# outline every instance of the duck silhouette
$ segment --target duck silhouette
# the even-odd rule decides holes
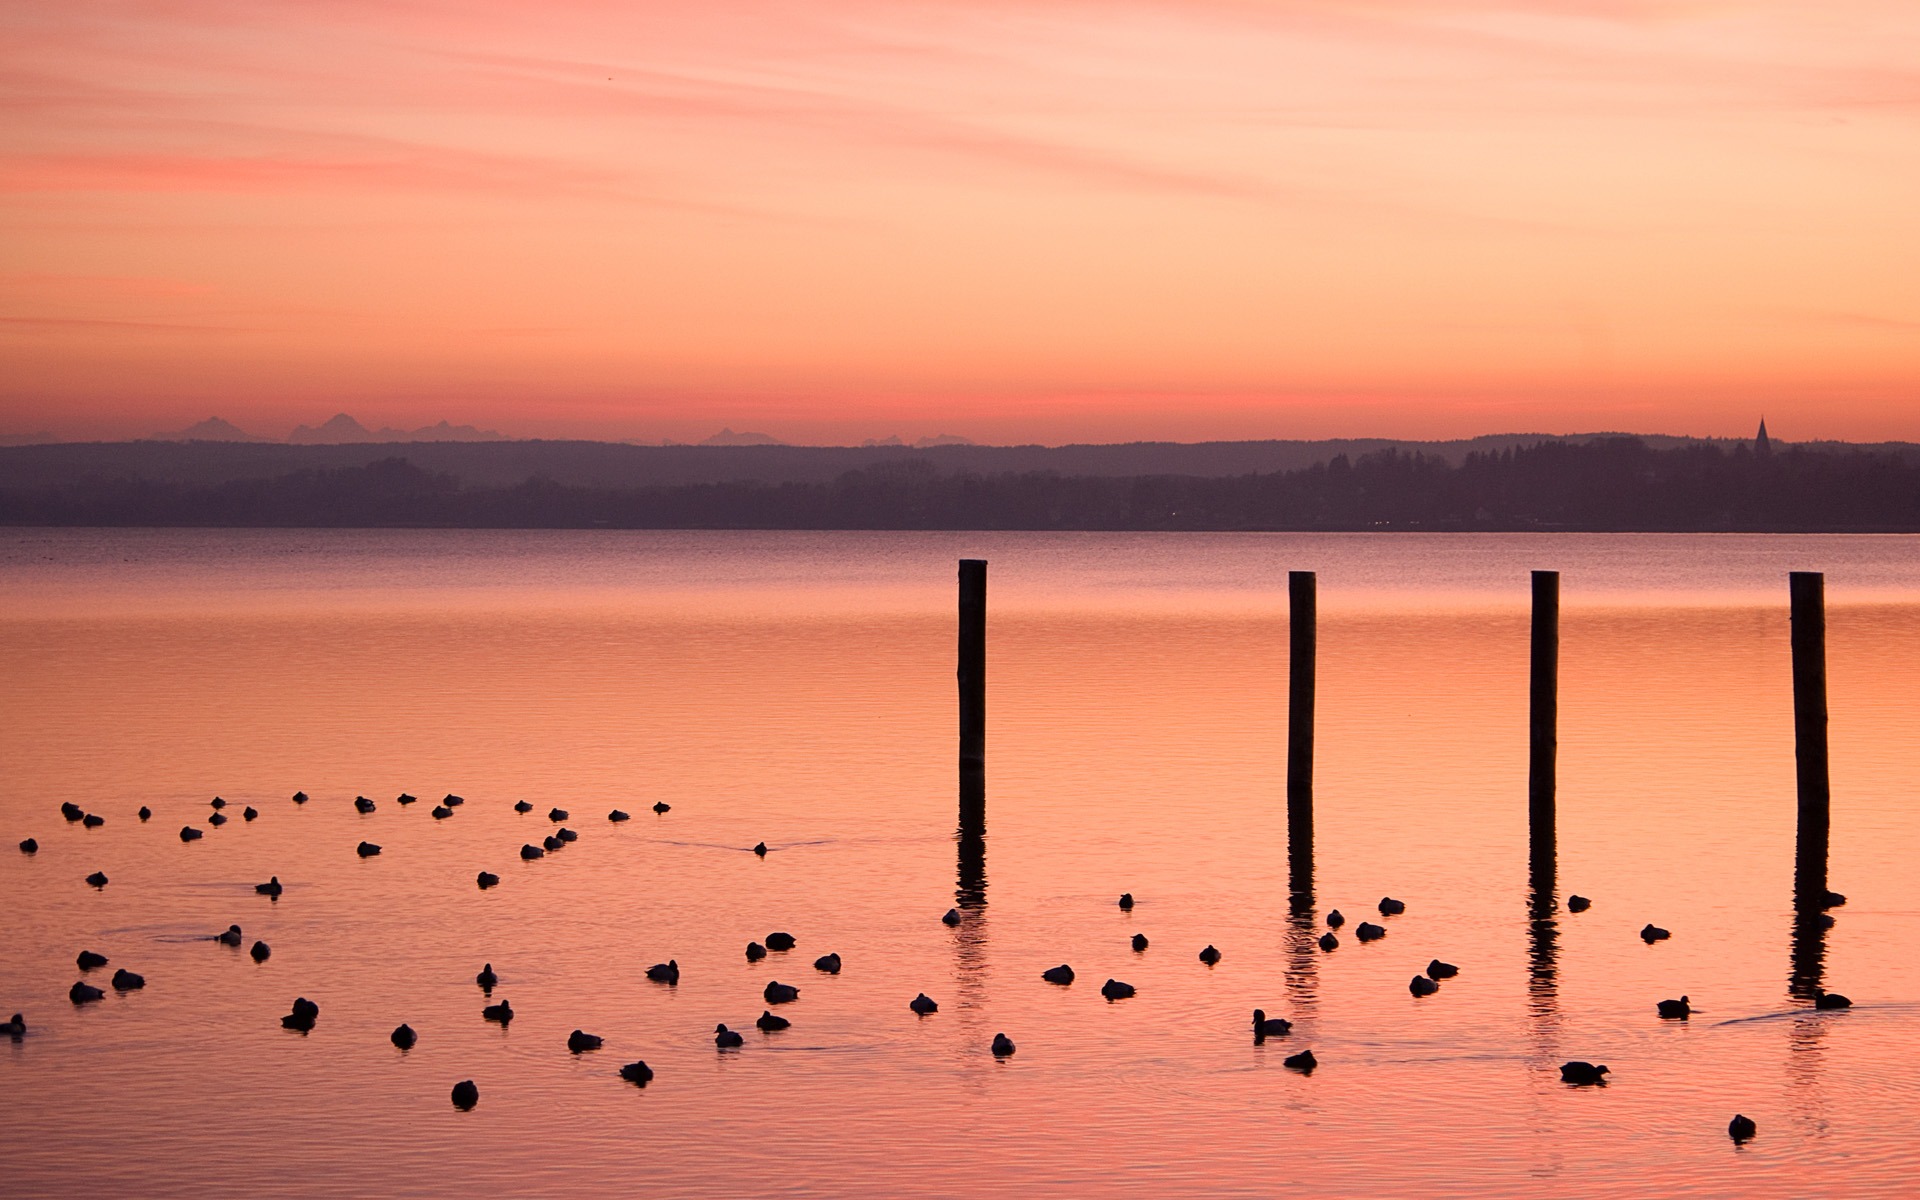
[[[298,805],[307,803],[309,798],[307,794],[303,791],[296,791],[291,798],[292,802]]]
[[[1268,1037],[1286,1036],[1291,1032],[1292,1022],[1283,1018],[1269,1018],[1263,1009],[1254,1009],[1252,1019],[1252,1025],[1256,1041],[1261,1041]]]
[[[1135,903],[1132,893],[1123,893],[1119,898],[1117,906],[1123,910],[1131,910]]]
[[[451,807],[459,807],[465,803],[464,797],[457,794],[449,793],[443,797],[441,802],[444,806]]]
[[[253,962],[260,963],[265,961],[271,956],[271,948],[266,942],[257,940],[253,944],[249,952]]]
[[[105,994],[102,989],[88,985],[83,982],[75,982],[69,990],[69,1000],[76,1005],[80,1005],[101,1000]]]
[[[1379,925],[1363,921],[1356,927],[1355,934],[1358,940],[1362,942],[1367,942],[1384,938],[1387,931]]]
[[[918,994],[909,1004],[910,1010],[921,1016],[929,1015],[938,1011],[938,1004],[923,992]]]
[[[750,941],[745,950],[745,956],[748,962],[755,962],[765,958],[768,952],[765,946],[755,941]]]
[[[813,964],[815,969],[824,973],[839,974],[842,968],[842,960],[836,951],[822,956],[816,959]]]
[[[316,1025],[319,1005],[301,996],[293,1002],[290,1013],[281,1018],[282,1027],[305,1033],[310,1032]]]
[[[663,801],[658,801],[652,806],[652,810],[657,814],[665,814],[671,810],[671,806]]]
[[[619,1070],[619,1076],[624,1080],[643,1087],[654,1078],[654,1071],[642,1060],[623,1065]]]
[[[1430,961],[1426,970],[1426,975],[1435,980],[1449,979],[1457,976],[1459,969],[1456,965],[1445,962],[1436,958]]]
[[[1003,1033],[996,1033],[991,1045],[991,1051],[994,1056],[1003,1058],[1013,1055],[1016,1050],[1015,1044]]]
[[[84,810],[71,801],[61,803],[60,810],[63,818],[70,822],[78,822],[84,818]]]
[[[523,844],[520,853],[521,859],[530,861],[543,857],[545,852],[541,847],[530,844]]]
[[[251,822],[259,818],[259,813],[255,807],[248,806],[243,809],[242,816],[244,821]]]
[[[1757,1125],[1752,1119],[1742,1114],[1736,1114],[1729,1123],[1728,1134],[1735,1142],[1744,1142],[1753,1138],[1757,1132]]]
[[[1336,930],[1344,925],[1345,918],[1341,911],[1336,908],[1328,912],[1325,921],[1329,928]]]
[[[563,839],[553,835],[548,835],[543,840],[542,844],[545,851],[549,852],[553,852],[564,847],[566,843]]]
[[[1656,1006],[1659,1017],[1666,1019],[1679,1019],[1684,1020],[1689,1017],[1692,1010],[1689,997],[1684,995],[1677,1000],[1665,999],[1658,1001]]]
[[[1339,946],[1339,939],[1331,932],[1326,932],[1321,935],[1317,942],[1322,952],[1331,952]]]
[[[1413,976],[1408,987],[1414,997],[1422,997],[1434,994],[1439,990],[1439,983],[1423,974]]]
[[[489,962],[483,965],[483,969],[475,977],[476,984],[489,993],[499,982],[497,975]]]
[[[1136,990],[1133,985],[1110,978],[1100,988],[1102,996],[1110,1002],[1121,999],[1130,998],[1136,994]]]
[[[151,809],[143,805],[138,809],[137,814],[138,819],[142,822],[148,821],[152,815]]]
[[[222,812],[215,812],[206,818],[208,824],[216,828],[220,827],[227,823],[228,819]]]
[[[404,806],[412,804],[417,801],[417,797],[403,792],[396,799],[396,803]]]
[[[950,927],[959,925],[962,921],[962,916],[957,908],[949,908],[941,918],[943,923]]]
[[[356,852],[362,859],[379,855],[382,850],[382,846],[365,841],[361,841],[356,848]]]
[[[515,812],[523,814],[531,812],[534,806],[529,801],[521,800],[512,805]]]
[[[277,877],[273,875],[267,883],[256,884],[254,890],[258,894],[274,897],[280,896],[284,889]]]
[[[1404,902],[1390,897],[1384,897],[1379,901],[1378,910],[1384,915],[1398,915],[1404,913],[1406,907]]]
[[[1815,1008],[1821,1010],[1836,1010],[1849,1008],[1853,1005],[1851,999],[1841,994],[1818,990],[1814,991]]]
[[[789,1003],[797,999],[799,992],[798,986],[784,984],[774,981],[770,981],[763,990],[763,997],[767,1004]]]
[[[569,1035],[567,1041],[567,1047],[570,1052],[577,1055],[583,1053],[600,1049],[604,1043],[601,1036],[589,1034],[576,1028]]]
[[[756,1027],[765,1032],[774,1032],[786,1029],[792,1025],[788,1019],[773,1014],[767,1010],[763,1010],[762,1014],[756,1020]]]
[[[455,1084],[451,1092],[451,1099],[454,1106],[461,1111],[469,1111],[478,1104],[479,1094],[476,1084],[471,1080],[464,1080]]]
[[[677,985],[680,977],[680,971],[677,965],[677,960],[670,959],[667,963],[655,964],[647,968],[645,974],[647,979],[656,982],[672,985]]]
[[[219,934],[213,936],[213,940],[230,947],[238,947],[243,939],[240,925],[234,924],[229,926],[227,930]]]
[[[109,961],[108,957],[89,950],[82,950],[76,957],[77,966],[83,972],[93,970],[106,965]]]
[[[501,878],[496,874],[482,870],[476,876],[477,885],[479,889],[484,890],[497,886]]]
[[[222,809],[227,806],[227,802],[221,797],[216,795],[210,802],[210,807],[216,810]]]
[[[37,840],[31,837],[19,841],[19,848],[23,853],[31,855],[37,852],[39,848]]]
[[[623,822],[631,819],[629,814],[622,810],[616,808],[609,813],[608,819],[612,822]]]
[[[556,831],[555,835],[561,842],[570,843],[578,840],[579,834],[567,827],[563,827]]]
[[[504,1000],[498,1004],[485,1006],[482,1011],[483,1019],[504,1025],[509,1024],[515,1015],[508,1000]]]
[[[1640,937],[1649,944],[1659,940],[1664,940],[1671,937],[1670,931],[1648,923],[1639,933]]]
[[[1134,952],[1143,952],[1148,949],[1150,943],[1148,938],[1143,934],[1136,933],[1131,939],[1131,947]]]
[[[1604,1064],[1598,1065],[1581,1060],[1565,1062],[1561,1067],[1560,1071],[1563,1082],[1578,1086],[1603,1085],[1607,1082],[1604,1077],[1610,1071]]]
[[[115,991],[123,992],[144,988],[146,982],[143,976],[122,968],[117,970],[111,980],[111,985]]]
[[[744,1040],[741,1034],[728,1028],[728,1026],[723,1023],[716,1026],[714,1040],[717,1047],[721,1049],[740,1048],[743,1044]]]
[[[85,882],[97,889],[103,888],[108,884],[109,880],[105,873],[100,871],[95,871],[86,877]]]
[[[402,1023],[391,1032],[390,1041],[394,1046],[403,1051],[409,1050],[416,1044],[417,1036],[415,1032],[408,1024]]]
[[[431,811],[432,818],[436,820],[443,820],[449,818],[453,815],[453,810],[446,806],[440,805],[434,807]]]
[[[105,823],[103,818],[96,814],[89,813],[84,816],[82,823],[84,828],[91,829],[101,827]]]
[[[373,800],[364,796],[360,796],[355,799],[354,805],[357,811],[363,814],[372,814],[376,809],[376,805]]]
[[[1310,1073],[1318,1067],[1317,1059],[1310,1048],[1283,1059],[1283,1067],[1304,1073]]]
[[[1075,977],[1072,969],[1067,963],[1044,970],[1041,976],[1044,981],[1055,985],[1066,986],[1071,984]]]
[[[549,809],[548,817],[551,822],[558,824],[568,820],[570,815],[568,811],[557,807]]]
[[[179,838],[184,843],[195,841],[204,837],[203,831],[191,826],[183,826],[179,834]]]
[[[752,852],[756,855],[763,858],[767,855],[768,851],[766,844],[763,841],[758,843],[752,848]]]
[[[768,935],[765,943],[768,949],[774,951],[791,951],[797,943],[791,934],[783,932],[773,932]]]
[[[1209,943],[1198,955],[1200,961],[1210,966],[1217,964],[1221,959],[1221,952]]]
[[[26,1034],[26,1024],[23,1014],[15,1013],[6,1023],[0,1023],[0,1034],[18,1040]]]

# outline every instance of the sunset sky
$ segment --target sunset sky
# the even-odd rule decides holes
[[[1762,413],[1783,438],[1920,439],[1920,5],[1910,0],[1482,0],[541,0],[0,0],[0,433],[113,438],[179,428],[213,414],[274,437],[346,409],[370,426],[469,421],[517,435],[690,440],[731,424],[802,443],[949,432],[997,442],[1633,431],[1744,436]]]

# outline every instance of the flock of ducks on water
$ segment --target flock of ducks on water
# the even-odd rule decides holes
[[[774,980],[762,992],[767,1006],[754,1025],[768,1034],[789,1028],[792,1021],[772,1013],[772,1007],[796,1001],[800,988]],[[571,818],[568,811],[554,806],[546,816],[560,828],[537,845],[525,843],[519,853],[523,860],[539,859],[578,839],[578,834],[562,824]],[[1416,999],[1438,993],[1441,981],[1458,976],[1459,967],[1435,958],[1408,983]],[[1560,1066],[1562,1082],[1576,1086],[1605,1086],[1609,1067],[1575,1059]],[[776,931],[746,945],[745,958],[752,963],[795,948],[797,940],[788,932]],[[1255,1008],[1251,1017],[1255,1044],[1290,1035],[1293,1023]],[[282,1027],[307,1034],[316,1027],[319,1005],[300,996],[281,1020]],[[1327,930],[1316,941],[1323,953],[1337,949],[1346,917],[1336,908],[1325,916]],[[1655,1004],[1661,1019],[1686,1020],[1696,1011],[1687,995]],[[60,806],[63,818],[90,830],[104,825],[104,818],[67,801]],[[463,1080],[452,1088],[451,1102],[464,1112],[478,1105],[478,1088],[472,1080]],[[567,1039],[567,1050],[576,1055],[601,1049],[603,1038],[575,1029]],[[681,977],[676,960],[647,967],[646,979],[673,987]],[[120,994],[145,987],[145,977],[120,967],[111,978],[110,987]],[[81,980],[74,983],[68,996],[78,1006],[102,1000],[106,991]],[[643,1060],[619,1067],[620,1078],[644,1087],[655,1075]],[[1134,997],[1135,986],[1110,977],[1099,990],[1109,1003]],[[515,1017],[508,1000],[483,1006],[482,1019],[505,1026]],[[1309,1047],[1282,1060],[1286,1068],[1310,1074],[1319,1063]],[[1070,987],[1076,977],[1071,965],[1061,964],[1040,972],[1047,984]],[[744,1038],[723,1022],[715,1027],[714,1043],[721,1050],[741,1048]],[[1738,1143],[1756,1136],[1756,1122],[1736,1113],[1727,1132]],[[1816,990],[1813,997],[1817,1010],[1850,1008],[1851,1000],[1840,994]],[[419,1035],[405,1022],[390,1033],[391,1043],[403,1052],[412,1049]],[[1387,936],[1384,926],[1362,920],[1352,931],[1358,942],[1372,942]],[[109,965],[107,956],[83,949],[75,961],[83,974]],[[500,978],[488,962],[474,979],[489,1001]],[[19,1042],[27,1033],[23,1013],[0,1024],[0,1034]],[[1016,1044],[1004,1033],[995,1033],[989,1051],[1002,1060],[1016,1053]],[[241,926],[234,924],[209,939],[235,949],[244,942]],[[436,820],[448,819],[465,799],[450,793],[431,812]],[[938,1011],[938,1002],[920,992],[907,1006],[922,1018]],[[829,953],[813,961],[816,971],[838,975],[843,967],[839,953]],[[216,827],[226,823],[228,802],[216,795],[206,824]],[[1648,922],[1638,934],[1648,945],[1671,938],[1671,932]],[[285,890],[276,875],[254,887],[256,893],[277,900]],[[1384,918],[1405,913],[1405,902],[1384,896],[1376,906]],[[1589,910],[1593,901],[1578,894],[1567,897],[1566,910],[1576,914]],[[1197,954],[1209,968],[1221,961],[1222,953],[1210,943]],[[267,942],[255,941],[248,952],[256,964],[272,955]],[[381,846],[362,840],[355,849],[361,859],[381,854]],[[480,890],[498,886],[500,876],[483,870],[476,877]],[[183,843],[199,840],[205,832],[188,824],[178,834]],[[360,795],[353,804],[362,815],[377,811],[375,801]],[[84,879],[93,888],[104,889],[110,880],[97,870]],[[1130,942],[1135,953],[1147,951],[1150,943],[1145,934],[1135,933]],[[950,927],[963,923],[960,911],[951,907],[940,920]],[[31,836],[18,843],[22,853],[36,854],[40,844]],[[1845,905],[1845,896],[1828,891],[1824,907]],[[1128,912],[1136,906],[1132,893],[1119,896],[1118,907]],[[258,810],[248,805],[240,814],[248,823],[259,818]],[[523,799],[512,807],[523,816],[535,807]],[[630,814],[614,808],[609,821],[629,821]],[[402,792],[396,802],[405,807],[419,798]],[[144,805],[136,813],[142,823],[151,819],[152,811]],[[763,841],[751,848],[762,859],[770,852]],[[652,811],[665,815],[672,806],[658,801]],[[293,794],[295,805],[309,802],[306,792]]]

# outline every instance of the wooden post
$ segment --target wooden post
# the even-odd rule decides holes
[[[1554,836],[1556,793],[1559,572],[1535,570],[1532,574],[1532,617],[1531,640],[1529,785],[1530,825],[1534,843],[1551,846]]]
[[[1824,577],[1818,572],[1794,572],[1790,574],[1791,643],[1798,806],[1802,831],[1817,825],[1823,844],[1829,819],[1830,792],[1828,755],[1824,601]]]
[[[1317,642],[1316,575],[1308,570],[1289,572],[1290,626],[1290,655],[1287,776],[1287,802],[1290,855],[1310,877],[1312,856],[1314,721]]]
[[[959,561],[958,632],[958,667],[960,744],[959,757],[962,768],[984,769],[986,645],[986,578],[987,564],[986,560],[964,559]]]

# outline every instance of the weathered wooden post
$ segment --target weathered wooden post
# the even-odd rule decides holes
[[[1817,572],[1791,572],[1790,577],[1790,642],[1793,685],[1798,814],[1794,882],[1795,919],[1793,928],[1790,991],[1797,996],[1811,997],[1822,987],[1825,949],[1826,910],[1830,902],[1827,868],[1830,830],[1830,786],[1827,728],[1824,591],[1824,576]]]
[[[962,837],[984,834],[984,762],[986,657],[986,560],[964,559],[959,561],[958,646],[960,812]]]
[[[1290,651],[1287,780],[1287,812],[1290,870],[1296,907],[1303,901],[1310,909],[1312,902],[1314,714],[1317,643],[1316,575],[1310,571],[1289,572],[1289,617]]]
[[[1556,795],[1559,575],[1558,571],[1532,571],[1532,615],[1531,640],[1529,794],[1530,831],[1536,855],[1543,849],[1551,857],[1555,833]]]

